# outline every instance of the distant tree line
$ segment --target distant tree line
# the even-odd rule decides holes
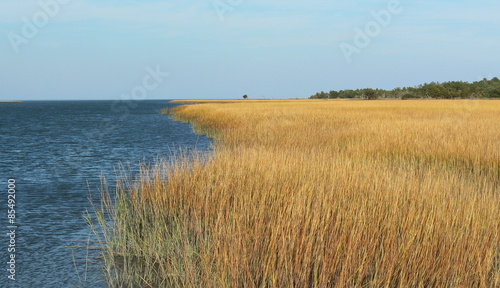
[[[445,82],[443,83],[433,82],[413,87],[396,88],[392,90],[374,89],[369,88],[352,90],[342,90],[338,91],[332,90],[328,92],[319,92],[314,95],[310,96],[310,99],[328,99],[341,98],[376,99],[388,99],[392,98],[407,99],[459,99],[482,98],[500,98],[500,79],[495,77],[490,80],[485,79],[471,83],[460,81]]]

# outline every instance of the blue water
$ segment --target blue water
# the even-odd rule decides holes
[[[94,250],[88,250],[84,241],[89,239],[90,231],[82,217],[89,208],[89,189],[94,195],[98,195],[99,177],[101,173],[112,179],[119,163],[130,163],[132,170],[136,169],[140,162],[152,163],[158,157],[169,157],[171,152],[186,149],[208,151],[211,145],[210,140],[203,136],[195,135],[188,124],[173,121],[159,112],[161,108],[177,106],[167,101],[142,101],[138,102],[110,101],[50,101],[46,102],[0,103],[0,229],[1,233],[0,242],[0,287],[107,287],[101,271],[101,264]],[[8,179],[15,179],[15,242],[16,253],[8,253],[10,243],[8,209]],[[9,279],[8,263],[11,254],[15,254],[15,281]]]

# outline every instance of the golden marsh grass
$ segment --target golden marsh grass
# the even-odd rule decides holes
[[[120,176],[115,203],[103,192],[101,207],[96,209],[107,245],[106,257],[110,284],[118,286],[161,287],[500,287],[500,101],[448,100],[384,101],[346,101],[292,100],[246,101],[204,101],[199,105],[181,106],[170,111],[174,118],[192,123],[196,131],[210,135],[215,139],[214,153],[207,159],[180,158],[175,163],[159,163],[153,167],[145,167],[137,180]]]

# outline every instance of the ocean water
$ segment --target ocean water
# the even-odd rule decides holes
[[[139,168],[139,162],[152,163],[158,157],[168,158],[173,151],[185,150],[210,151],[211,141],[205,137],[193,133],[190,125],[173,121],[167,116],[160,114],[160,109],[178,105],[164,101],[140,101],[136,102],[114,101],[34,101],[21,103],[0,103],[0,228],[1,232],[0,243],[0,287],[107,287],[103,277],[97,251],[87,249],[85,241],[92,238],[83,216],[89,207],[89,190],[97,198],[101,174],[106,176],[111,183],[119,163],[129,164],[132,170]]]

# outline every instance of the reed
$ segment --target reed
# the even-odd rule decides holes
[[[103,187],[102,202],[96,209],[106,247],[105,257],[110,285],[118,287],[500,287],[500,150],[500,101],[437,100],[381,101],[332,101],[310,100],[255,101],[247,100],[210,103],[182,106],[169,111],[176,119],[193,123],[195,129],[215,138],[214,151],[209,159],[183,156],[172,162],[160,162],[151,167],[144,167],[136,179],[124,174],[118,178],[115,198]]]

